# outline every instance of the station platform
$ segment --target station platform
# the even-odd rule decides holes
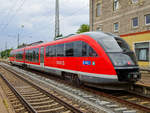
[[[150,71],[141,71],[142,75],[141,78],[142,79],[135,84],[140,85],[150,87]]]

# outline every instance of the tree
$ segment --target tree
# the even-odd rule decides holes
[[[90,29],[89,25],[87,24],[82,24],[79,29],[78,29],[76,33],[79,34],[84,32],[88,32]]]
[[[8,58],[10,55],[10,53],[12,49],[13,48],[5,50],[0,53],[2,58]]]

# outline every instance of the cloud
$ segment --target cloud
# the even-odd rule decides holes
[[[23,0],[2,0],[0,6],[0,48],[4,49],[6,41],[8,44],[8,48],[13,47],[15,48],[17,45],[17,35],[19,32],[20,36],[20,43],[30,43],[41,40],[46,41],[52,41],[54,37],[55,27],[55,0],[26,0],[25,1],[22,7],[19,6],[22,4]],[[75,33],[82,23],[83,24],[88,24],[89,22],[89,0],[60,0],[60,31],[63,35],[67,35],[73,33]],[[24,25],[24,28],[21,27],[21,25]],[[1,28],[6,28],[4,29]]]

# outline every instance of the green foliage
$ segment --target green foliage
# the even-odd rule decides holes
[[[21,48],[26,46],[26,44],[24,43],[20,45],[16,48]]]
[[[78,29],[76,33],[79,34],[84,32],[88,32],[90,29],[89,25],[87,24],[82,24],[79,29]]]
[[[12,49],[13,48],[5,50],[0,53],[1,54],[1,58],[8,58],[10,55],[10,53]]]

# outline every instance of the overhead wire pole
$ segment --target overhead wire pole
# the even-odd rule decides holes
[[[92,9],[91,7],[92,12],[92,16],[91,19],[92,17],[91,22],[92,20],[91,25],[92,26],[91,30],[94,31],[94,1],[93,0],[89,1],[91,2],[91,5]]]
[[[19,34],[18,32],[17,39],[18,47],[16,48],[19,48]]]
[[[56,40],[56,39],[59,35],[59,0],[56,0],[55,14],[55,35],[54,40]]]
[[[5,43],[5,58],[7,58],[7,40]]]

